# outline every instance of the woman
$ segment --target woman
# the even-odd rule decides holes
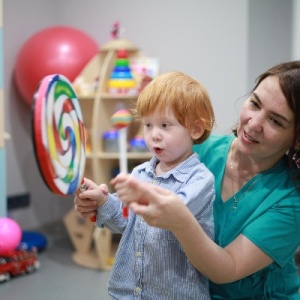
[[[191,263],[210,279],[210,293],[212,299],[300,299],[299,288],[299,279],[294,261],[294,254],[300,243],[300,182],[298,165],[300,165],[300,85],[300,61],[279,64],[259,76],[253,91],[241,109],[239,122],[234,134],[227,136],[212,136],[201,145],[194,146],[194,151],[199,154],[200,161],[204,163],[215,176],[216,198],[214,204],[215,241],[210,240],[190,212],[176,195],[158,187],[140,183],[129,175],[121,174],[111,181],[121,198],[135,214],[142,215],[147,224],[172,231],[182,246]],[[96,204],[92,201],[77,201],[76,208],[81,216],[88,217],[94,214],[89,207]]]

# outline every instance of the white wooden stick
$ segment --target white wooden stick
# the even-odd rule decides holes
[[[128,173],[127,153],[127,127],[122,127],[124,128],[119,129],[118,144],[119,142],[119,161],[120,173]]]

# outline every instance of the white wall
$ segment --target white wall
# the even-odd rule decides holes
[[[298,60],[299,58],[300,60],[300,0],[294,0],[293,3],[293,18],[292,37],[292,59]]]
[[[248,92],[253,82],[253,72],[260,69],[261,61],[275,63],[291,51],[291,45],[285,43],[290,41],[286,36],[292,22],[287,12],[293,1],[264,0],[264,15],[257,14],[260,10],[260,0],[151,0],[113,0],[109,1],[101,0],[4,0],[4,32],[6,127],[13,137],[7,144],[7,190],[9,195],[25,192],[31,193],[31,207],[10,212],[24,228],[32,228],[61,218],[73,205],[73,197],[64,198],[54,195],[47,190],[39,174],[34,158],[30,129],[31,111],[19,98],[12,81],[13,70],[16,57],[23,44],[31,35],[44,28],[56,25],[69,25],[85,31],[99,43],[100,47],[110,39],[110,30],[114,21],[119,20],[125,30],[124,36],[139,46],[147,55],[159,57],[162,72],[174,70],[180,70],[187,73],[202,82],[207,88],[211,96],[215,111],[218,125],[215,131],[219,133],[228,132],[237,119],[237,113],[234,108],[237,100]],[[275,33],[281,52],[279,56],[274,52],[271,60],[266,56],[267,50],[256,63],[254,57],[260,53],[259,49],[269,48],[268,41],[258,40],[259,45],[251,45],[249,40],[259,34],[262,28],[269,26],[269,22],[273,17],[273,12],[279,13],[283,9],[283,17],[270,22],[274,25],[275,21],[281,30]],[[252,22],[259,22],[260,26],[256,27]],[[286,41],[281,45],[280,40]]]
[[[254,81],[258,75],[274,65],[278,63],[292,59],[292,47],[293,43],[292,39],[293,35],[293,1],[272,0],[268,1],[255,1],[249,0],[249,30],[248,35],[249,47],[248,72],[250,88],[252,87]]]

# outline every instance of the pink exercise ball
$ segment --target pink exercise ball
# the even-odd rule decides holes
[[[33,96],[37,88],[39,83],[45,76],[53,74],[61,74],[65,76],[72,82],[80,73],[84,67],[98,52],[99,48],[96,42],[83,31],[71,27],[61,26],[56,26],[40,31],[27,40],[21,49],[17,57],[14,75],[16,86],[20,95],[27,105],[31,106],[33,100]]]
[[[17,222],[10,218],[4,217],[5,218],[0,218],[0,254],[3,254],[9,251],[16,249],[20,244],[22,237],[22,232],[21,228],[18,224]]]

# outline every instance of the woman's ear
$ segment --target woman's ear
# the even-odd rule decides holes
[[[294,148],[298,148],[299,150],[300,146],[300,138],[298,138],[298,135],[297,137]]]
[[[194,140],[198,140],[203,134],[205,130],[200,121],[198,119],[193,125],[190,132],[191,138]]]

